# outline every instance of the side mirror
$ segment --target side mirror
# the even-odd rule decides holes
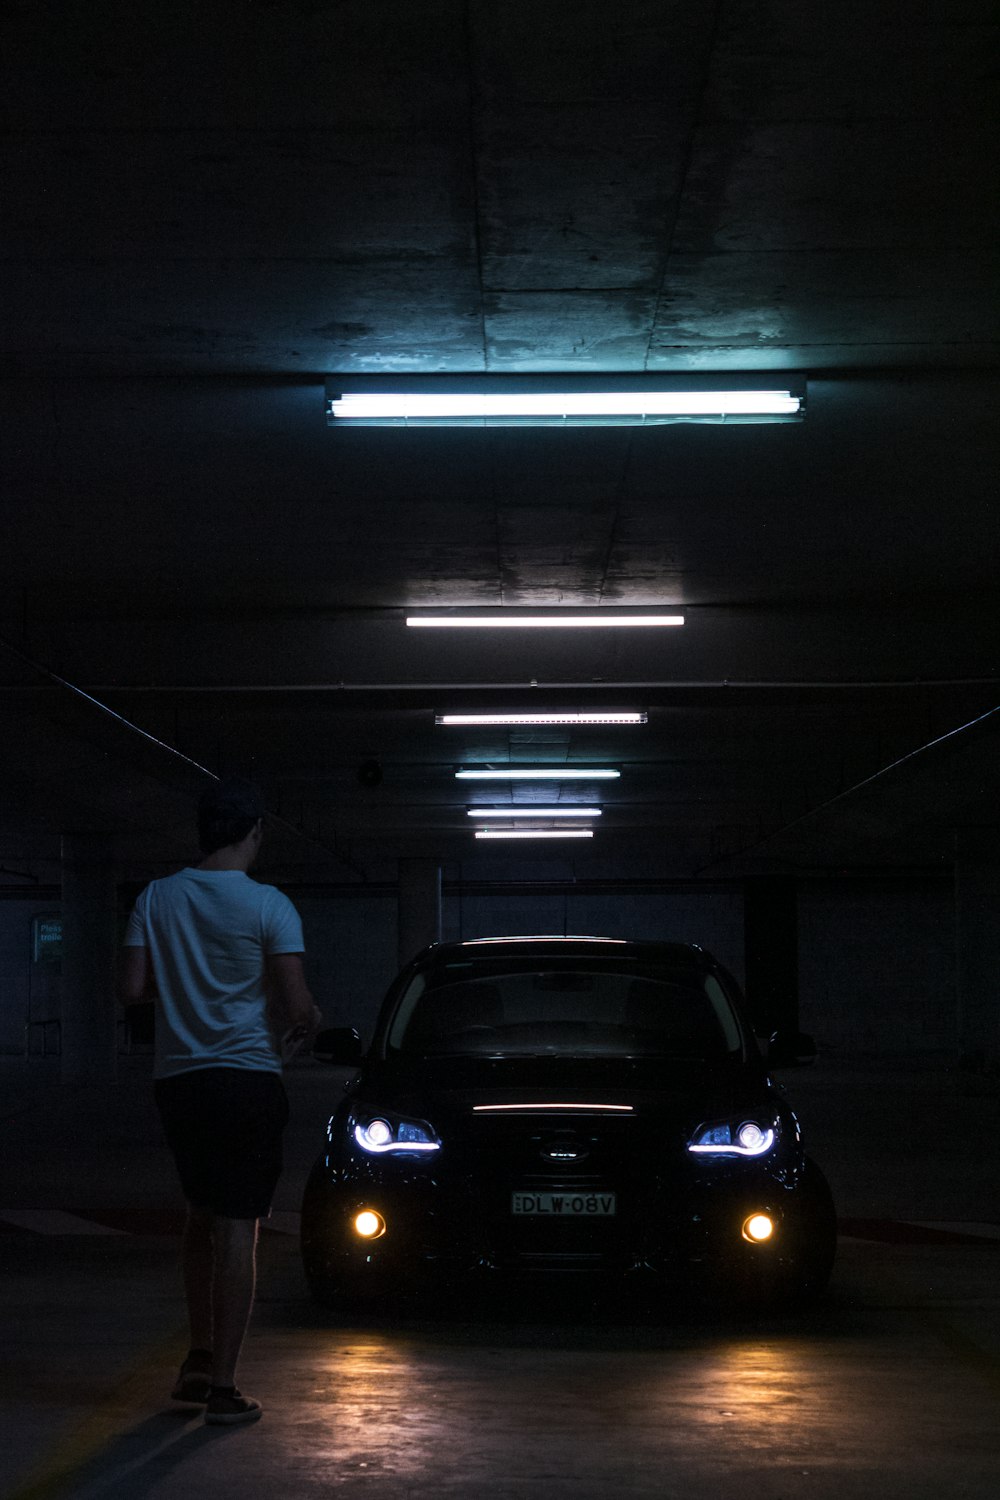
[[[331,1064],[347,1066],[357,1064],[362,1060],[363,1052],[360,1035],[355,1028],[339,1027],[324,1029],[316,1035],[311,1054],[319,1061]]]
[[[817,1056],[817,1048],[814,1038],[809,1034],[796,1031],[779,1031],[770,1036],[767,1052],[768,1063],[773,1066],[802,1066],[814,1064]]]

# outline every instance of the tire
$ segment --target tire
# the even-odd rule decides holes
[[[301,1245],[301,1255],[305,1279],[312,1299],[318,1304],[325,1307],[335,1306],[340,1299],[343,1288],[343,1278],[339,1276],[327,1257],[320,1252],[315,1243],[310,1241],[304,1233]]]
[[[326,1309],[337,1309],[343,1307],[345,1300],[341,1285],[337,1280],[317,1274],[311,1274],[306,1270],[306,1279],[311,1299],[319,1306]]]
[[[836,1216],[830,1187],[816,1163],[807,1157],[798,1193],[799,1201],[794,1215],[783,1227],[784,1247],[776,1257],[765,1255],[756,1263],[745,1263],[742,1273],[734,1283],[730,1300],[743,1308],[753,1310],[786,1311],[803,1309],[818,1299],[828,1283],[836,1255]]]
[[[314,1172],[307,1185],[302,1205],[300,1239],[300,1250],[304,1274],[312,1298],[321,1306],[332,1307],[338,1303],[343,1289],[343,1278],[330,1248],[335,1242],[335,1221],[333,1208],[324,1189],[323,1179]]]
[[[342,1216],[331,1203],[321,1178],[308,1184],[302,1205],[300,1249],[303,1271],[310,1295],[319,1306],[345,1311],[388,1301],[394,1289],[381,1271],[362,1272],[335,1248],[342,1230]]]
[[[813,1303],[826,1288],[835,1262],[837,1243],[836,1213],[831,1190],[823,1173],[811,1158],[806,1158],[802,1188],[805,1200],[798,1233],[800,1242],[792,1263],[786,1269],[776,1288],[781,1305],[800,1307]]]

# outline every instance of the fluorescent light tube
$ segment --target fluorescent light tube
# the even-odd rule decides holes
[[[552,420],[692,418],[705,417],[787,417],[797,415],[803,402],[788,390],[722,390],[693,392],[659,391],[606,391],[435,393],[341,393],[330,398],[327,415],[335,421],[458,421],[499,419]]]
[[[685,616],[670,614],[616,614],[603,609],[587,614],[571,614],[553,610],[545,614],[519,614],[513,611],[498,615],[469,615],[407,616],[405,622],[408,627],[428,628],[610,628],[683,626]]]
[[[471,808],[467,810],[467,817],[485,821],[496,818],[532,819],[537,818],[596,818],[602,815],[602,809],[591,807],[577,807],[568,805],[554,807],[534,806],[529,803],[517,806]]]
[[[593,839],[593,830],[588,829],[528,830],[517,830],[509,829],[493,830],[477,830],[474,836],[477,840],[524,839]]]
[[[442,726],[518,726],[564,725],[632,725],[645,724],[647,720],[646,712],[594,713],[578,713],[568,713],[448,714],[435,716],[435,724]]]
[[[600,780],[618,779],[621,773],[615,769],[591,769],[555,767],[543,768],[509,768],[497,770],[460,770],[455,773],[456,779],[471,780]]]

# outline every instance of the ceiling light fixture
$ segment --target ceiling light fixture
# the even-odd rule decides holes
[[[593,839],[593,829],[533,829],[527,830],[505,829],[496,830],[485,829],[476,831],[474,837],[478,840],[559,839]]]
[[[327,378],[327,419],[331,426],[362,425],[418,426],[423,425],[646,425],[681,421],[754,422],[796,419],[804,412],[805,382],[769,381],[760,374],[708,377],[653,375],[634,372],[608,372],[591,376],[544,374],[508,376],[472,374],[445,376],[362,376],[346,374]]]
[[[467,817],[483,820],[502,818],[533,819],[538,818],[594,818],[602,816],[602,809],[594,807],[562,806],[533,806],[529,804],[517,806],[471,808],[467,810]]]
[[[524,767],[496,769],[465,769],[455,772],[456,779],[469,780],[495,780],[502,781],[525,780],[603,780],[618,779],[621,773],[616,769],[591,769],[578,767],[551,767],[529,768]]]
[[[435,724],[441,726],[541,726],[564,725],[635,725],[647,723],[646,712],[588,713],[553,713],[444,714],[435,716]]]
[[[568,612],[554,609],[543,614],[519,614],[516,610],[506,611],[502,614],[459,614],[406,616],[407,627],[424,628],[620,628],[681,626],[685,623],[683,614],[638,614],[616,613],[607,608],[586,612]]]

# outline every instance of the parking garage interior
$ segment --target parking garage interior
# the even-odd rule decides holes
[[[2,27],[4,177],[0,599],[0,1301],[3,1311],[0,1489],[11,1498],[262,1493],[388,1497],[791,1496],[994,1494],[999,1469],[1000,890],[995,111],[996,14],[983,2],[800,6],[781,0],[489,3],[485,0],[224,0],[212,6],[10,5]],[[582,1282],[364,1309],[311,1304],[296,1251],[300,1195],[346,1075],[300,1054],[286,1071],[292,1110],[285,1174],[267,1227],[244,1379],[267,1409],[252,1431],[214,1433],[166,1400],[185,1334],[175,1246],[183,1210],[152,1103],[150,1029],[117,1008],[113,978],[125,921],[143,885],[194,860],[197,796],[228,775],[257,781],[269,807],[258,877],[286,891],[304,918],[307,977],[326,1021],[370,1036],[382,993],[425,943],[529,933],[698,942],[738,978],[759,1036],[792,1026],[816,1038],[814,1065],[775,1070],[833,1187],[841,1236],[833,1279],[817,1305],[796,1314],[653,1304]],[[800,389],[796,420],[358,426],[330,422],[327,395],[352,381],[418,389]],[[595,629],[487,628],[483,617],[596,615]],[[477,628],[415,629],[407,620],[462,614]],[[626,623],[649,613],[684,619],[670,628]]]

